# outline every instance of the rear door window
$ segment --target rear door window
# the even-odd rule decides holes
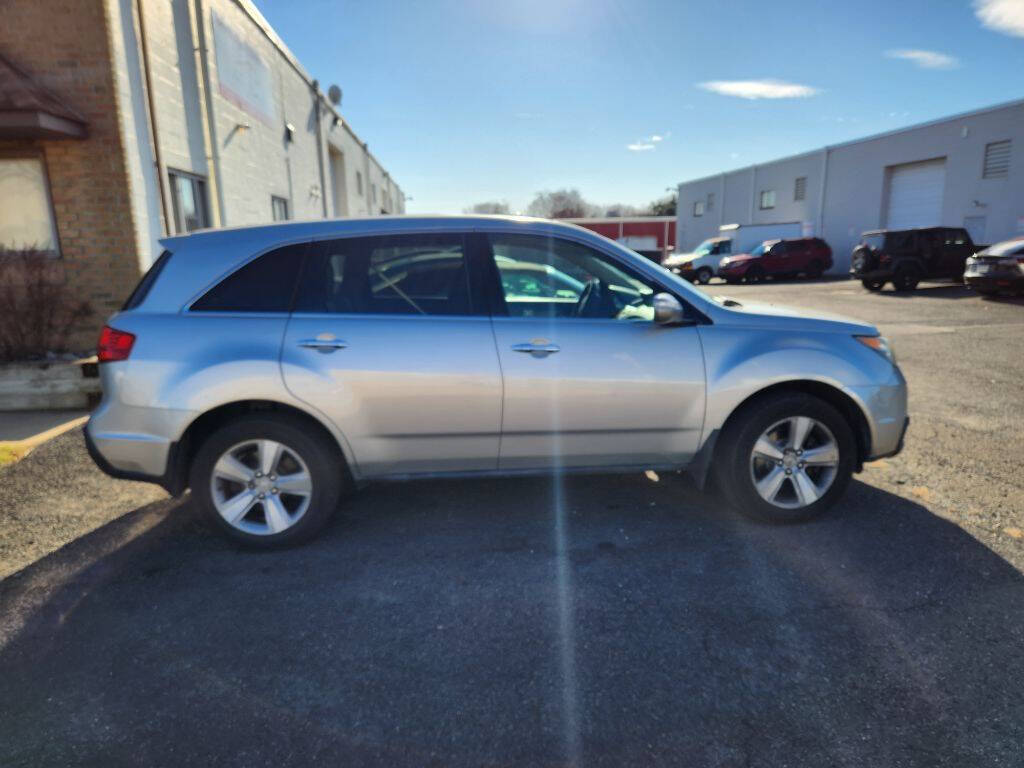
[[[191,311],[247,313],[285,313],[289,312],[296,282],[308,244],[294,244],[273,250],[258,257],[222,280],[191,305]]]
[[[460,234],[424,234],[380,237],[338,239],[314,244],[302,277],[294,311],[308,313],[468,315],[474,312],[469,289],[469,269],[464,236]]]

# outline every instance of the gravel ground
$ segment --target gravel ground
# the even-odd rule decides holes
[[[1,473],[3,542],[20,552],[21,521],[42,514],[40,559],[0,582],[0,765],[405,765],[1018,766],[1024,763],[1024,543],[1020,451],[1024,305],[982,301],[958,287],[927,287],[912,298],[867,295],[854,283],[821,283],[709,287],[717,293],[828,309],[875,321],[892,337],[911,388],[913,425],[903,454],[866,469],[835,513],[809,524],[777,528],[749,523],[677,475],[426,482],[373,486],[351,499],[323,537],[300,549],[258,554],[238,550],[209,531],[189,502],[104,478],[89,466],[76,433],[53,442]]]

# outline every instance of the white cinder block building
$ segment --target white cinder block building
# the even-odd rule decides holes
[[[801,222],[804,234],[822,236],[834,251],[834,273],[848,271],[850,254],[863,230],[941,225],[966,227],[976,243],[991,243],[1024,233],[1024,101],[1017,101],[889,132],[679,184],[678,193],[677,251],[688,251],[705,239],[716,235],[722,224]]]

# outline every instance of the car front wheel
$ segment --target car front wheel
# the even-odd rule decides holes
[[[698,283],[703,284],[708,284],[712,276],[712,271],[706,267],[702,267],[697,271],[696,275],[696,279]]]
[[[855,462],[856,443],[852,429],[843,416],[830,404],[813,396],[797,393],[780,393],[754,401],[733,417],[722,434],[716,456],[716,472],[719,485],[731,505],[746,516],[765,522],[782,523],[806,520],[822,514],[841,497],[851,478]]]
[[[322,435],[287,417],[276,414],[256,414],[240,418],[216,431],[201,446],[192,464],[190,481],[193,497],[212,524],[234,540],[251,547],[263,548],[296,543],[313,535],[329,520],[339,501],[343,483],[343,469],[337,449]]]
[[[885,284],[884,280],[863,279],[862,282],[863,287],[870,291],[875,292],[881,291]]]

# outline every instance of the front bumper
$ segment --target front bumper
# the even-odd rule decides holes
[[[724,278],[740,278],[744,277],[747,271],[750,266],[750,262],[739,262],[735,263],[731,263],[727,265],[719,267],[718,272],[718,276]]]
[[[965,284],[969,287],[984,290],[1024,290],[1024,276],[1018,275],[1008,275],[992,274],[981,276],[976,276],[965,274],[964,278]]]

